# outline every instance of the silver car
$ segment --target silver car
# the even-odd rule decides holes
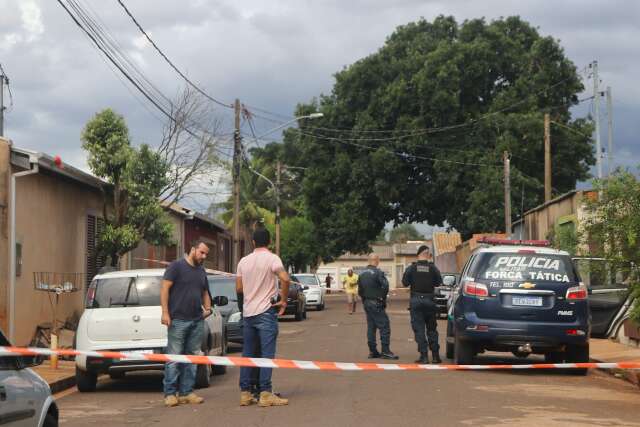
[[[38,375],[29,368],[41,363],[39,358],[34,357],[0,356],[0,425],[15,427],[58,427],[58,409],[54,401],[48,384]],[[0,330],[0,346],[7,346],[11,345]]]

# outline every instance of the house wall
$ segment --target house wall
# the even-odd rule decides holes
[[[183,247],[188,248],[193,241],[199,239],[203,240],[208,244],[210,251],[204,267],[224,271],[229,271],[230,262],[232,257],[230,241],[231,237],[226,231],[223,231],[211,224],[203,221],[196,218],[192,220],[185,220],[184,227],[185,231],[184,234]]]
[[[9,273],[8,262],[9,258],[8,245],[9,234],[8,217],[9,195],[10,167],[9,168],[10,150],[10,143],[6,140],[0,137],[0,327],[8,334],[8,290],[7,286]]]
[[[29,343],[39,323],[52,322],[52,301],[56,299],[51,293],[34,290],[34,272],[79,273],[86,273],[86,264],[87,214],[99,214],[102,209],[102,197],[99,190],[60,176],[50,174],[41,170],[39,174],[18,178],[16,185],[16,231],[17,243],[22,245],[22,262],[21,275],[16,278],[16,319],[14,344],[25,345]],[[84,287],[82,280],[80,292],[60,295],[57,319],[63,321],[75,313],[79,315],[83,311]],[[5,288],[8,281],[2,280]],[[8,272],[3,276],[8,278]]]
[[[126,269],[160,268],[164,266],[161,262],[170,262],[180,257],[184,252],[184,239],[182,238],[184,230],[184,216],[169,212],[169,216],[173,225],[173,230],[172,239],[175,245],[170,247],[150,245],[148,242],[144,241],[139,244],[137,248],[130,252]],[[150,260],[157,260],[155,262]]]

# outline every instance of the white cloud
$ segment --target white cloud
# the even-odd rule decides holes
[[[31,42],[36,40],[44,33],[45,29],[42,19],[41,9],[35,1],[25,0],[20,0],[20,8],[22,21],[22,25],[27,34],[26,41]]]

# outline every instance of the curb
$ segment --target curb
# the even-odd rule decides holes
[[[640,372],[632,370],[614,369],[604,369],[598,368],[598,372],[604,372],[609,375],[618,379],[626,381],[640,388]],[[590,360],[597,363],[605,363],[608,361],[600,359],[591,357]]]
[[[70,376],[56,380],[49,384],[50,389],[52,394],[56,394],[60,392],[71,388],[76,386],[76,380],[75,375]]]

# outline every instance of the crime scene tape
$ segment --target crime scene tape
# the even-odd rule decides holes
[[[161,362],[173,362],[193,364],[204,364],[243,367],[278,368],[306,370],[343,371],[404,371],[427,370],[458,370],[462,371],[477,370],[513,370],[546,369],[589,368],[606,369],[640,369],[640,362],[601,363],[597,362],[579,363],[504,364],[484,365],[431,365],[387,363],[356,363],[275,359],[220,356],[178,355],[132,352],[98,351],[83,351],[68,349],[53,350],[42,348],[28,348],[5,346],[0,346],[0,356],[50,356],[56,354],[60,356],[83,356],[99,358],[144,361]]]

